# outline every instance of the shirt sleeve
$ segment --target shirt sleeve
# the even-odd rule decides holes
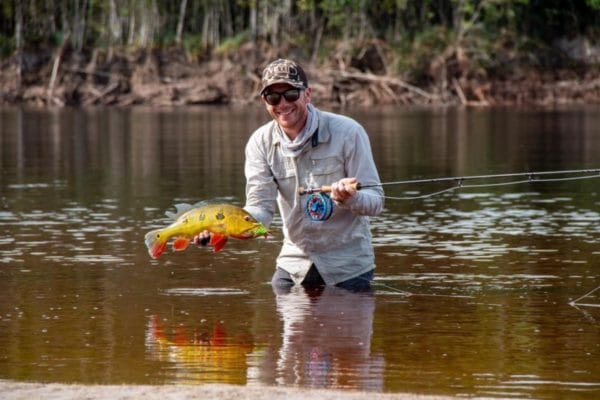
[[[260,143],[259,136],[255,133],[251,137],[246,146],[245,153],[246,200],[244,209],[252,215],[256,219],[268,227],[271,224],[276,207],[277,191],[277,186],[267,159],[266,150]]]
[[[376,185],[381,183],[373,157],[369,139],[367,134],[362,126],[356,123],[356,132],[350,138],[346,144],[345,152],[346,162],[346,172],[348,177],[356,177],[359,182],[364,185]],[[384,204],[384,193],[381,186],[375,186],[366,188],[359,190],[356,194],[339,205],[344,208],[350,209],[354,213],[362,215],[375,216],[382,212]]]

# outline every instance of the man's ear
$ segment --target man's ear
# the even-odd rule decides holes
[[[306,101],[307,103],[311,103],[312,87],[307,87],[305,90]]]

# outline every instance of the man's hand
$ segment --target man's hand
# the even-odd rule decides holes
[[[331,197],[335,202],[341,203],[350,198],[357,192],[356,186],[357,182],[357,178],[354,177],[350,178],[344,178],[338,181],[331,184]]]
[[[197,235],[192,239],[192,243],[196,245],[206,246],[210,241],[211,236],[209,231],[206,230]]]

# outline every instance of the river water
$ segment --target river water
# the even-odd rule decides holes
[[[195,248],[151,260],[143,243],[144,233],[167,223],[164,213],[176,203],[211,199],[244,204],[243,147],[252,130],[268,119],[261,108],[230,108],[44,110],[0,109],[0,379],[47,382],[140,384],[221,383],[352,389],[386,392],[551,399],[586,399],[600,396],[600,307],[600,289],[573,305],[569,303],[600,286],[600,179],[468,188],[414,200],[386,200],[385,212],[371,221],[377,265],[373,294],[354,294],[332,288],[308,292],[297,288],[286,294],[275,294],[269,283],[281,242],[281,221],[276,217],[271,238],[231,242],[216,256],[207,248]],[[346,111],[367,128],[382,181],[600,167],[600,113],[597,107],[550,109],[387,109]],[[446,183],[386,186],[387,196],[412,197],[440,191],[454,184]]]

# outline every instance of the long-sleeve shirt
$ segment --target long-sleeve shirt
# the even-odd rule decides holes
[[[321,111],[311,106],[314,131],[299,155],[291,156],[283,148],[282,130],[274,120],[258,128],[249,139],[245,150],[246,200],[245,209],[265,225],[270,225],[277,206],[282,217],[284,239],[282,249],[277,260],[277,266],[288,272],[296,284],[301,283],[313,263],[327,284],[333,285],[358,276],[374,268],[374,256],[369,225],[369,217],[379,214],[383,208],[383,189],[379,186],[364,188],[341,204],[335,204],[330,218],[323,221],[312,221],[306,213],[307,195],[299,195],[299,187],[318,187],[331,184],[345,177],[356,177],[362,185],[379,185],[380,180],[372,155],[369,139],[363,127],[353,119],[340,115]]]

